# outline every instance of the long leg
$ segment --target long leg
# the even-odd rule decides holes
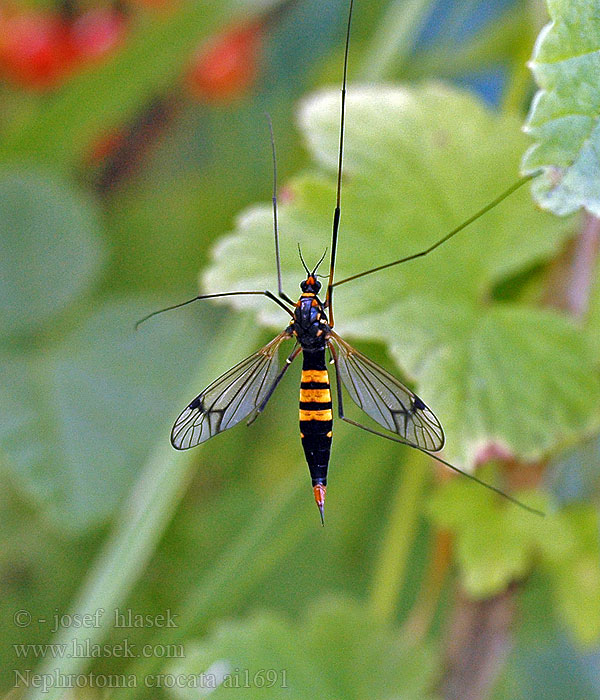
[[[240,291],[214,294],[200,295],[180,303],[152,312],[136,322],[135,326],[136,330],[142,323],[155,316],[164,312],[182,307],[198,300],[224,297],[240,295],[262,295],[272,300],[288,313],[293,318],[293,311],[283,304],[272,292],[266,290],[264,291]]]
[[[500,203],[523,185],[539,175],[541,170],[520,179],[495,199],[488,204],[436,242],[428,248],[422,251],[376,267],[348,277],[330,285],[331,289],[332,288],[359,278],[411,260],[425,256],[440,246]],[[328,289],[328,298],[330,298],[330,294]]]
[[[273,210],[274,235],[276,260],[279,297],[290,304],[294,303],[284,291],[282,284],[281,263],[279,237],[277,207],[277,166],[275,142],[271,116],[267,114],[270,136],[272,154],[273,170],[273,192],[272,196]]]
[[[289,367],[291,364],[301,351],[301,346],[297,345],[288,357],[285,362],[267,394],[246,425],[249,425],[254,422],[258,416],[264,409],[267,403]]]
[[[544,513],[523,503],[505,492],[467,472],[462,470],[439,457],[439,456],[409,442],[403,440],[395,436],[389,435],[359,423],[345,416],[343,408],[343,400],[342,383],[339,374],[337,353],[330,344],[329,347],[335,366],[338,410],[338,415],[341,420],[377,436],[408,446],[421,452],[429,456],[445,466],[458,473],[465,476],[473,481],[507,499],[516,505],[530,512],[543,517]]]
[[[346,91],[348,59],[351,24],[353,7],[353,0],[350,0],[346,37],[343,73],[341,97],[341,107],[340,130],[338,164],[337,183],[336,206],[334,212],[332,238],[330,263],[329,278],[325,302],[329,312],[329,326],[334,327],[333,306],[333,297],[334,277],[335,264],[337,249],[337,243],[341,211],[341,188],[343,164],[343,152],[344,136]]]

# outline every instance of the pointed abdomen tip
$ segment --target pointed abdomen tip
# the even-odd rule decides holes
[[[322,525],[324,525],[324,505],[326,493],[326,486],[322,484],[317,484],[313,486],[313,489],[316,503],[319,509]]]

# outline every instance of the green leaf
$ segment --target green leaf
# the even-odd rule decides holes
[[[539,494],[526,494],[526,502],[546,512],[546,518],[536,518],[516,507],[500,502],[496,496],[477,486],[455,479],[436,492],[430,502],[430,513],[439,526],[450,529],[454,533],[456,556],[461,568],[461,578],[466,591],[474,597],[488,597],[501,592],[513,581],[525,577],[537,561],[549,578],[557,609],[560,616],[580,643],[589,644],[596,642],[600,636],[600,571],[597,566],[600,549],[600,531],[597,513],[593,507],[586,505],[574,505],[558,512],[551,513],[550,504]]]
[[[46,325],[89,287],[95,279],[104,259],[104,247],[100,238],[99,211],[92,200],[68,184],[41,172],[24,170],[19,172],[7,171],[0,173],[0,294],[2,301],[0,312],[0,334],[13,335],[32,331]]]
[[[580,644],[589,646],[596,643],[600,637],[600,570],[598,566],[598,559],[600,555],[600,525],[596,509],[587,505],[574,505],[563,511],[564,528],[569,530],[571,542],[569,550],[562,556],[547,557],[546,565],[551,576],[556,604],[562,618],[572,631],[576,639]]]
[[[560,215],[568,214],[583,206],[596,216],[600,216],[600,122],[597,117],[600,110],[600,86],[597,78],[600,73],[600,19],[596,0],[547,0],[548,8],[552,21],[539,35],[530,65],[540,90],[534,99],[525,128],[535,141],[524,157],[523,170],[529,173],[543,167],[544,175],[535,181],[533,191],[539,205]]]
[[[185,366],[197,355],[200,335],[187,314],[174,314],[135,332],[132,324],[145,313],[158,305],[156,298],[118,300],[109,302],[56,345],[24,354],[3,353],[4,379],[0,388],[0,409],[4,418],[0,426],[0,438],[5,466],[24,490],[38,500],[52,519],[72,530],[88,527],[109,516],[132,482],[136,472],[161,432],[168,442],[168,421],[187,400],[181,395],[181,385],[186,383]],[[203,326],[207,335],[215,319],[207,309]],[[204,312],[196,310],[195,317]]]
[[[554,515],[548,515],[544,518],[536,517],[514,505],[502,502],[496,495],[479,486],[469,483],[464,479],[454,479],[435,493],[430,502],[429,512],[440,527],[449,529],[454,533],[456,557],[461,567],[461,578],[465,588],[470,595],[482,598],[494,595],[506,589],[509,583],[526,575],[532,567],[535,557],[543,547],[559,556],[569,549],[570,541],[567,534],[561,530],[561,520]],[[540,494],[529,493],[522,498],[526,503],[547,512],[550,507]],[[480,477],[490,482],[489,469],[487,475]]]
[[[420,394],[438,415],[447,431],[447,456],[467,468],[475,463],[483,447],[491,441],[521,458],[534,459],[591,431],[599,424],[600,387],[591,352],[583,335],[565,318],[555,313],[492,301],[495,284],[552,256],[568,233],[563,222],[536,210],[523,189],[427,258],[338,287],[335,297],[336,330],[348,335],[383,341],[410,377],[418,381]],[[517,119],[494,114],[471,95],[435,84],[416,89],[382,87],[349,89],[345,170],[337,280],[426,248],[513,183],[524,141]],[[339,94],[328,91],[304,103],[300,121],[314,157],[325,172],[302,175],[291,185],[280,211],[284,286],[292,294],[302,275],[295,248],[298,241],[309,264],[314,264],[328,243],[335,189]],[[235,233],[223,239],[216,249],[214,265],[205,274],[206,289],[263,289],[274,283],[271,211],[267,205],[252,208],[239,216]],[[259,318],[267,324],[284,324],[280,310],[248,297],[230,302],[239,307],[260,309]]]
[[[245,620],[221,624],[209,638],[194,648],[185,644],[186,659],[171,666],[168,671],[177,677],[196,679],[205,689],[189,687],[172,693],[177,698],[202,698],[209,695],[217,700],[238,697],[242,691],[254,699],[287,697],[299,700],[311,698],[361,700],[376,697],[382,700],[419,700],[431,697],[429,690],[434,680],[434,656],[429,648],[412,646],[398,631],[376,622],[367,615],[365,606],[351,600],[337,597],[318,600],[309,610],[303,622],[292,622],[273,613],[256,614]]]
[[[435,653],[426,645],[417,646],[398,629],[393,628],[371,616],[365,603],[337,597],[330,596],[318,601],[309,609],[304,627],[310,659],[318,659],[322,674],[333,687],[334,697],[355,698],[363,700],[374,697],[384,700],[430,698],[430,689],[434,683],[437,666]]]
[[[586,329],[588,333],[596,361],[600,361],[600,284],[597,278],[595,284],[593,284],[590,295],[590,300],[588,312],[586,315]]]
[[[443,417],[448,436],[453,436],[447,452],[467,464],[476,464],[486,445],[492,442],[502,450],[525,460],[535,460],[572,442],[597,427],[598,383],[593,355],[580,331],[565,318],[551,312],[505,304],[493,305],[486,310],[473,311],[459,319],[457,312],[449,325],[446,319],[447,309],[440,308],[439,302],[398,305],[389,318],[398,318],[397,327],[404,327],[409,317],[414,325],[421,324],[414,336],[408,333],[394,342],[391,350],[424,385],[433,387],[436,411]],[[430,336],[420,344],[418,333],[427,332]],[[423,362],[423,354],[432,352],[432,361]],[[419,314],[427,314],[427,322],[419,321]]]

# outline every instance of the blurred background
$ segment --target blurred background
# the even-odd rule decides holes
[[[600,696],[598,522],[600,444],[590,428],[528,465],[491,450],[500,463],[480,473],[504,488],[537,489],[532,502],[559,515],[540,523],[519,512],[506,527],[496,525],[507,507],[440,472],[431,459],[336,423],[326,527],[321,529],[297,432],[297,373],[290,372],[260,419],[182,455],[168,445],[173,418],[204,385],[274,336],[255,313],[205,302],[159,317],[134,333],[133,323],[151,310],[195,296],[201,274],[214,269],[213,247],[227,232],[244,230],[235,219],[249,204],[270,202],[272,179],[266,111],[275,126],[282,203],[293,197],[290,177],[317,169],[297,125],[299,100],[322,86],[340,87],[347,0],[2,0],[0,7],[0,349],[2,372],[0,391],[0,569],[2,690],[7,698],[203,697],[394,698],[592,699]],[[434,79],[470,92],[482,109],[523,122],[536,87],[525,64],[548,14],[538,0],[357,0],[353,24],[349,82],[420,84]],[[585,223],[578,217],[547,226],[553,251],[496,281],[493,299],[570,310],[564,292],[575,236]],[[366,331],[360,348],[410,382],[419,374],[403,375],[393,347]],[[519,135],[514,164],[489,198],[518,178],[518,161],[528,141]],[[572,540],[550,553],[542,539],[567,531]],[[458,211],[463,220],[485,203],[465,195]],[[285,266],[302,277],[292,238]],[[229,259],[232,278],[242,280],[245,261]],[[271,251],[264,258],[265,280],[275,278]],[[317,249],[329,244],[327,227]]]

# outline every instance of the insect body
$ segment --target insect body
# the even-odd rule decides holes
[[[445,441],[442,427],[435,415],[421,399],[384,369],[352,347],[334,332],[333,303],[334,288],[363,276],[427,255],[503,200],[535,175],[524,177],[482,209],[425,250],[370,269],[338,281],[334,277],[340,216],[347,65],[353,0],[350,0],[345,49],[341,99],[341,115],[336,204],[334,211],[332,239],[327,287],[324,302],[317,297],[322,286],[317,277],[317,269],[323,257],[311,272],[300,255],[307,275],[301,286],[302,294],[296,303],[283,291],[277,217],[277,176],[275,146],[272,127],[269,119],[273,160],[273,216],[278,295],[268,290],[238,291],[201,295],[182,303],[149,314],[137,324],[159,313],[203,299],[245,295],[263,295],[275,303],[290,316],[290,324],[265,346],[239,363],[208,386],[181,413],[174,424],[171,436],[172,446],[181,450],[193,447],[247,419],[249,424],[264,410],[271,396],[292,362],[302,352],[303,360],[300,394],[300,434],[322,521],[332,440],[333,410],[327,360],[328,353],[335,369],[337,413],[340,419],[375,435],[395,441],[426,453],[439,462],[531,512],[540,513],[493,486],[447,462],[435,453],[441,450]],[[342,386],[362,410],[387,432],[382,432],[352,420],[344,414]],[[281,367],[278,352],[283,342],[295,340],[294,347]]]
[[[333,331],[326,314],[326,305],[317,296],[321,287],[314,269],[301,284],[302,294],[292,310],[285,307],[292,318],[288,327],[266,346],[241,362],[209,386],[186,407],[175,423],[170,439],[176,449],[188,449],[248,418],[250,424],[265,407],[270,397],[289,366],[302,351],[303,358],[299,410],[300,434],[311,477],[315,500],[323,518],[332,436],[333,416],[331,391],[325,352],[331,354],[336,376],[338,414],[341,419],[378,435],[399,441],[427,452],[440,450],[444,443],[443,429],[436,417],[420,398],[381,367],[349,345]],[[397,437],[375,431],[346,417],[343,410],[342,384],[352,399],[373,419]],[[297,342],[280,370],[277,350],[283,342],[294,337]]]
[[[331,448],[333,420],[331,391],[325,356],[330,330],[322,303],[317,296],[321,286],[314,275],[310,274],[302,286],[303,293],[296,306],[292,331],[303,351],[303,364],[301,382],[299,409],[300,435],[311,477],[316,502],[319,508],[322,520],[327,481],[327,475]]]
[[[322,285],[316,278],[316,268],[301,285],[303,293],[296,305],[293,322],[290,327],[303,353],[303,363],[300,396],[300,426],[302,443],[309,468],[315,497],[322,519],[332,438],[333,415],[330,385],[326,362],[326,348],[330,352],[336,371],[339,415],[345,421],[340,383],[345,384],[351,396],[363,410],[383,426],[425,448],[439,451],[444,443],[443,431],[439,422],[421,399],[377,365],[359,353],[334,333],[328,322],[324,305],[317,296]]]

